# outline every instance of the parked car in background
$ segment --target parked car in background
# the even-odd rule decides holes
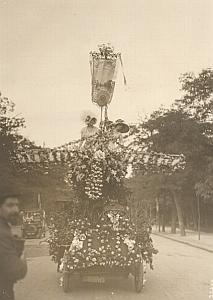
[[[12,233],[15,237],[19,238],[23,238],[23,214],[24,214],[22,210],[19,215],[19,217],[17,221],[17,224],[16,225],[12,225],[11,227]]]
[[[36,209],[36,210],[25,211],[24,213],[23,220],[23,237],[26,238],[36,238],[41,239],[39,238],[45,237],[46,229],[45,230],[46,225],[45,218],[45,211],[40,209]]]

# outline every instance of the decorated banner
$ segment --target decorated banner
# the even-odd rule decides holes
[[[103,44],[104,45],[99,46],[99,52],[91,52],[91,60],[90,60],[92,80],[92,101],[101,107],[106,106],[111,102],[114,90],[115,84],[116,74],[117,76],[118,61],[121,61],[120,53],[114,53],[114,49],[111,46]]]

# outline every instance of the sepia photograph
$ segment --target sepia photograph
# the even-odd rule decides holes
[[[0,0],[0,300],[202,300],[213,299],[213,0]]]

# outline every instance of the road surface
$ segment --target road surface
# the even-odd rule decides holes
[[[213,281],[213,255],[203,250],[198,249],[160,237],[153,236],[155,246],[160,252],[155,256],[154,263],[155,267],[154,271],[148,270],[146,278],[147,280],[145,287],[141,294],[135,294],[133,281],[131,278],[120,281],[110,282],[104,285],[92,284],[78,284],[71,293],[65,294],[59,284],[61,275],[56,273],[56,266],[47,255],[47,250],[44,246],[40,247],[37,240],[27,242],[28,267],[29,269],[27,277],[16,285],[16,300],[63,300],[67,299],[84,300],[183,300],[198,300],[213,299],[209,295],[211,284]]]

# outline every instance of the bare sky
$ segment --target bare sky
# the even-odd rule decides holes
[[[120,73],[109,113],[110,119],[122,118],[130,122],[135,122],[139,116],[149,112],[163,104],[168,106],[179,94],[180,86],[178,80],[181,73],[191,71],[198,72],[205,67],[213,67],[213,0],[207,0],[62,0],[0,0],[0,89],[3,95],[7,96],[16,103],[16,111],[24,116],[27,122],[24,134],[41,145],[44,140],[48,146],[56,146],[75,139],[79,137],[82,124],[80,116],[83,111],[88,109],[98,113],[98,108],[91,103],[91,92],[89,62],[89,51],[95,49],[98,44],[105,42],[110,42],[122,53],[128,85],[124,87]]]

